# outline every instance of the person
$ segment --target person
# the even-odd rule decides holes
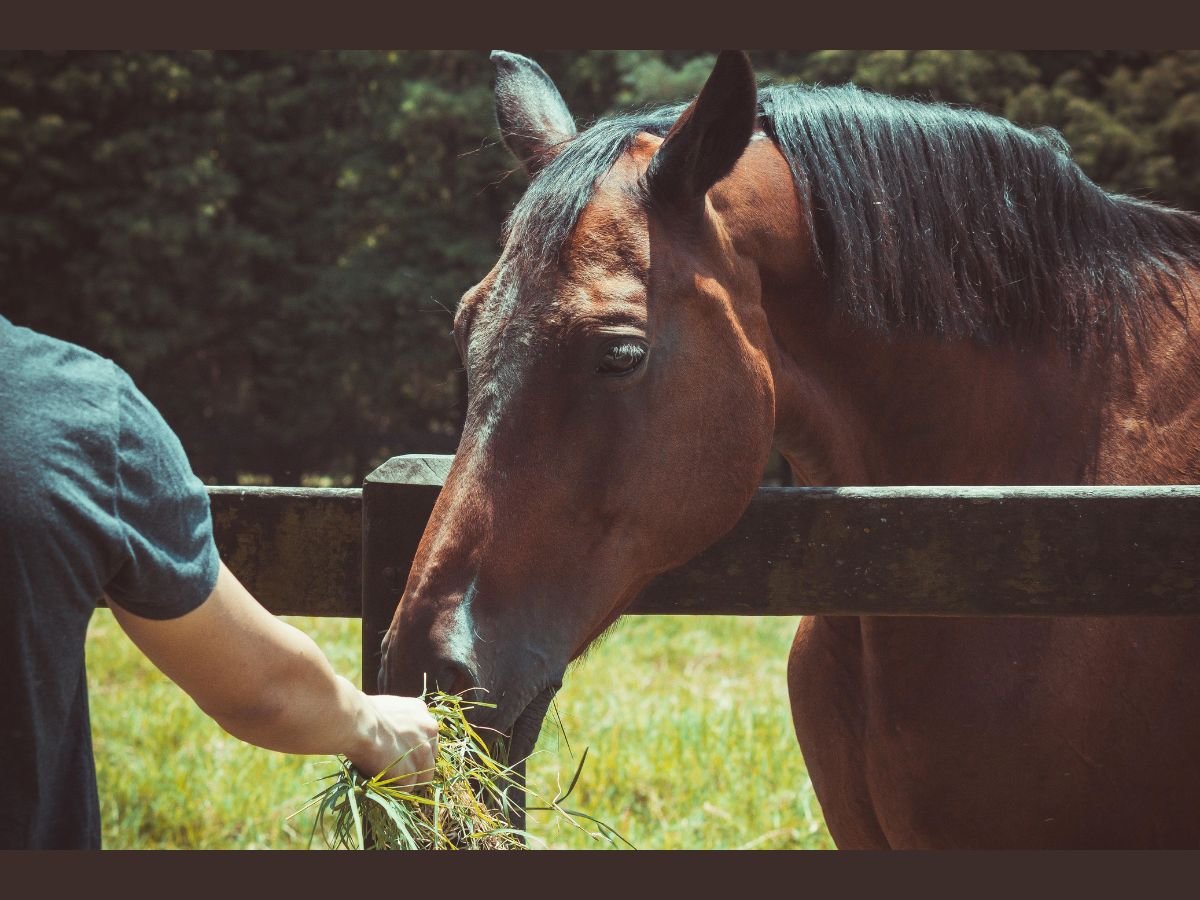
[[[336,673],[312,639],[264,610],[218,558],[206,491],[192,471],[179,440],[123,369],[86,349],[16,325],[0,315],[0,659],[0,848],[100,848],[99,804],[89,718],[84,654],[87,625],[100,597],[106,598],[116,620],[142,652],[227,732],[259,747],[296,754],[344,754],[366,774],[386,770],[411,785],[433,768],[437,724],[420,698],[366,695]]]

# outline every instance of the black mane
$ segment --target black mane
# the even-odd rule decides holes
[[[992,342],[1031,341],[1046,335],[1073,349],[1105,341],[1129,326],[1136,335],[1156,311],[1173,308],[1174,295],[1191,296],[1189,278],[1200,265],[1200,217],[1101,190],[1069,159],[1064,141],[1053,131],[1029,132],[988,113],[896,99],[847,86],[830,88],[783,86],[759,90],[759,124],[787,158],[802,198],[812,198],[804,210],[833,299],[857,320],[885,332],[904,330]],[[552,265],[592,194],[596,179],[607,172],[640,131],[665,136],[683,105],[602,120],[570,142],[531,185],[506,224],[506,236],[519,243],[521,260],[536,270]]]

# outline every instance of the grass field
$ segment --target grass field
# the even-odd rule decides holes
[[[796,619],[629,617],[570,671],[556,704],[566,741],[550,716],[528,771],[529,785],[546,793],[570,779],[584,746],[590,748],[584,771],[569,803],[614,827],[639,849],[826,848],[831,845],[792,733],[786,695],[785,662]],[[286,756],[250,747],[227,735],[136,651],[106,610],[97,610],[88,637],[88,671],[105,846],[109,848],[305,848],[313,822],[310,813],[292,817],[319,788],[318,779],[335,771],[330,758]],[[358,681],[360,621],[291,617],[290,621],[314,637],[340,672]],[[583,834],[531,813],[528,829],[548,847],[604,847]]]

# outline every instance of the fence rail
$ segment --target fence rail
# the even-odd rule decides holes
[[[209,493],[216,544],[223,560],[259,601],[275,614],[354,617],[361,615],[362,523],[361,489],[306,489],[258,487],[210,487]]]
[[[692,561],[652,582],[627,611],[633,614],[1013,616],[1044,615],[1192,615],[1200,612],[1200,486],[1123,486],[1119,487],[970,487],[762,488],[734,530]],[[363,489],[210,488],[217,544],[228,565],[269,610],[278,614],[363,617],[363,684],[373,687],[380,641],[401,594],[415,550],[453,457],[442,454],[394,457],[366,478]]]
[[[659,577],[634,603],[630,613],[784,615],[815,614],[896,614],[907,615],[1188,614],[1200,611],[1200,486],[1117,487],[761,488],[738,525],[725,537],[685,566]],[[362,604],[364,491],[352,489],[319,489],[210,487],[217,546],[232,569],[270,610],[280,615],[359,616]],[[402,527],[419,539],[450,460],[449,456],[397,457],[371,475],[365,490],[388,510],[388,534],[381,535],[380,590],[401,592],[413,549],[396,540],[388,551],[390,532]]]

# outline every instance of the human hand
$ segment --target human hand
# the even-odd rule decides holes
[[[346,755],[362,774],[371,777],[387,769],[387,777],[398,777],[400,785],[409,787],[432,780],[437,746],[437,723],[422,700],[414,697],[362,694],[368,708],[375,720],[361,749]]]

